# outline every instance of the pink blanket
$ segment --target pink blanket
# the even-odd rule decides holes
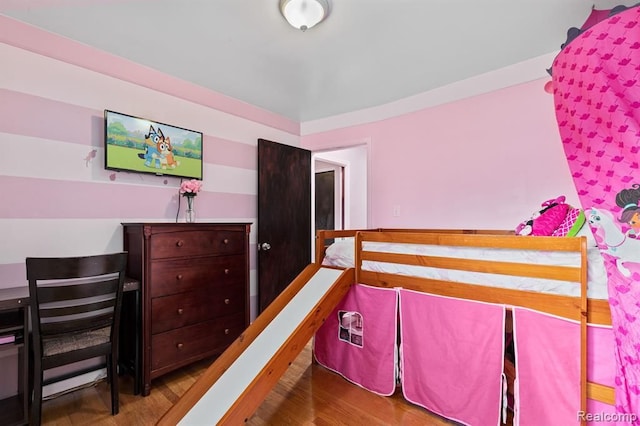
[[[617,412],[637,415],[633,424],[640,424],[640,357],[640,204],[640,6],[635,6],[598,23],[580,35],[561,51],[553,65],[553,80],[557,119],[566,155],[579,197],[604,258],[608,276],[608,287],[615,341],[612,353],[617,362],[615,382]]]
[[[372,392],[387,396],[393,394],[396,388],[397,306],[397,291],[393,289],[385,289],[356,284],[349,292],[327,319],[315,335],[314,342],[314,355],[317,362],[321,365],[340,374],[348,380]]]
[[[502,306],[435,296],[407,290],[400,290],[401,362],[401,369],[403,392],[407,400],[450,419],[469,425],[496,425],[500,424],[504,338],[503,333],[505,310]]]

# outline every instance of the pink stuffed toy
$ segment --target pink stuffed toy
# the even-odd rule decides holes
[[[555,199],[549,200],[542,203],[542,209],[532,215],[531,218],[519,224],[514,232],[519,235],[546,236],[572,236],[576,234],[583,225],[585,220],[584,215],[581,209],[576,209],[565,203],[566,196],[560,196]]]

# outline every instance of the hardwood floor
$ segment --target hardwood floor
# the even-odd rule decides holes
[[[311,362],[311,351],[309,343],[268,396],[247,424],[255,426],[264,425],[365,425],[370,426],[385,425],[449,425],[454,424],[405,401],[400,394],[389,397],[378,396],[348,382],[342,377]],[[153,425],[204,371],[212,361],[205,360],[166,375],[153,381],[151,394],[146,397],[132,395],[132,378],[120,377],[120,413],[116,416],[110,416],[110,399],[108,385],[103,381],[92,387],[78,390],[43,403],[43,425],[70,426],[83,425]]]

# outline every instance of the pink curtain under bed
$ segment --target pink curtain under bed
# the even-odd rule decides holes
[[[531,425],[566,426],[580,424],[578,416],[580,405],[580,325],[576,322],[521,308],[513,307],[513,318],[516,366],[515,403],[515,423],[524,426]]]
[[[469,425],[499,425],[501,418],[502,380],[504,345],[504,331],[505,310],[503,306],[437,296],[406,290],[400,290],[401,364],[402,391],[407,400],[450,419]]]
[[[616,409],[618,413],[634,414],[638,420],[627,422],[640,425],[640,222],[633,218],[640,219],[640,101],[640,6],[635,6],[614,15],[594,25],[570,42],[559,54],[553,64],[553,79],[556,116],[565,152],[579,197],[604,258],[608,277],[608,288],[615,344],[611,353],[617,364],[615,381]]]
[[[392,395],[396,390],[397,340],[397,291],[393,289],[385,289],[356,284],[329,316],[316,334],[314,340],[314,355],[317,362],[324,367],[341,375],[350,381],[372,392],[385,396]]]
[[[588,368],[588,380],[600,384],[613,387],[615,384],[616,364],[615,359],[612,355],[612,349],[615,343],[611,327],[589,325],[587,333],[588,356],[587,360]],[[587,399],[587,412],[596,414],[600,413],[600,418],[595,418],[590,422],[586,423],[591,426],[613,426],[621,423],[616,421],[616,417],[610,414],[615,414],[615,407],[595,400]]]

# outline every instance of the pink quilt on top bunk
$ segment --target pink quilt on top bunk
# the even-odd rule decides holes
[[[579,35],[560,52],[553,64],[554,97],[560,134],[579,197],[604,258],[608,277],[608,288],[615,342],[616,374],[616,409],[618,413],[635,414],[626,417],[633,424],[640,425],[640,277],[640,6],[635,6],[609,17]]]

